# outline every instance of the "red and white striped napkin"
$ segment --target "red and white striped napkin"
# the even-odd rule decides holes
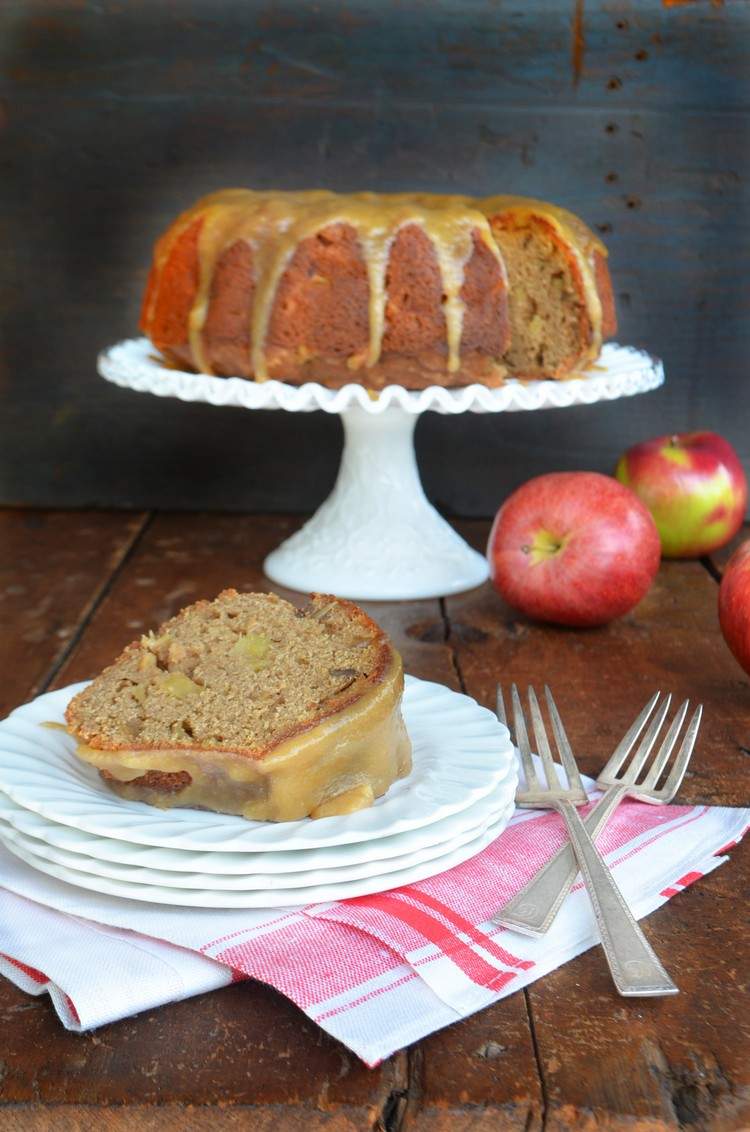
[[[518,811],[503,834],[478,856],[434,878],[390,892],[344,901],[278,910],[224,910],[176,908],[120,899],[82,890],[38,872],[0,848],[0,972],[32,994],[48,992],[65,1027],[81,1031],[251,976],[270,984],[294,1001],[310,1018],[372,1066],[391,1053],[514,992],[594,945],[599,937],[582,883],[576,884],[546,937],[534,940],[488,923],[494,911],[516,893],[564,841],[562,821],[556,814]],[[641,918],[720,865],[750,825],[750,810],[700,806],[652,806],[628,801],[619,808],[598,841],[635,916]],[[679,985],[681,972],[668,963],[672,976]]]

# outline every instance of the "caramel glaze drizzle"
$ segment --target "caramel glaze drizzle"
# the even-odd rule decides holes
[[[380,358],[385,327],[387,295],[386,276],[391,245],[402,226],[416,224],[426,233],[434,248],[443,286],[448,373],[459,370],[464,304],[460,295],[475,233],[495,257],[507,285],[505,266],[492,232],[492,222],[504,213],[544,217],[570,246],[581,277],[592,334],[590,354],[595,358],[601,346],[602,309],[595,281],[593,251],[607,252],[580,219],[553,205],[521,197],[501,196],[482,200],[458,195],[357,193],[344,195],[322,190],[286,192],[228,189],[206,196],[184,214],[156,250],[157,266],[166,259],[173,241],[198,215],[204,219],[199,238],[199,284],[189,317],[189,342],[195,366],[202,372],[212,373],[203,344],[203,330],[209,305],[214,272],[223,252],[240,239],[252,247],[255,281],[250,330],[252,370],[257,381],[267,380],[265,345],[277,287],[300,242],[337,222],[355,228],[367,268],[369,284],[369,345],[365,365],[372,368]]]

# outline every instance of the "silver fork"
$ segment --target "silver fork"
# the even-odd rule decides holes
[[[559,782],[538,701],[532,687],[527,690],[537,750],[541,758],[547,781],[546,787],[539,782],[532,759],[525,719],[518,691],[514,683],[512,692],[515,738],[519,749],[527,788],[516,792],[516,803],[522,807],[555,809],[563,817],[594,911],[604,951],[617,990],[623,996],[650,996],[675,994],[678,990],[661,964],[631,913],[606,864],[596,848],[575,808],[588,801],[567,736],[549,688],[544,688],[555,741],[569,785],[564,788]]]
[[[624,765],[661,697],[657,691],[625,734],[597,779],[597,784],[606,791],[584,820],[585,829],[595,839],[625,796],[653,804],[667,804],[674,798],[682,782],[695,745],[702,714],[702,704],[693,712],[674,761],[663,784],[658,785],[678,738],[687,714],[689,701],[682,702],[642,782],[637,782],[661,732],[671,703],[671,695],[666,696],[645,732],[630,762]],[[493,922],[533,936],[541,936],[548,930],[578,874],[578,865],[571,846],[566,843],[530,882],[493,917]],[[499,718],[505,723],[505,712],[501,688],[497,687],[497,709]]]

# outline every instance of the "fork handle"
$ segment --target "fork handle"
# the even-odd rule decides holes
[[[524,888],[520,891],[492,918],[492,922],[530,936],[539,937],[547,932],[580,871],[572,846],[568,841],[558,851]],[[628,791],[628,786],[616,785],[609,788],[583,820],[586,830],[592,839],[597,836]]]
[[[595,846],[574,806],[569,801],[561,800],[556,803],[556,807],[563,817],[590,897],[599,929],[604,950],[617,990],[623,996],[652,996],[674,994],[679,991],[661,964],[630,911],[606,864]]]

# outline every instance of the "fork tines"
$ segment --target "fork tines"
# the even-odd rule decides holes
[[[559,781],[542,714],[536,694],[532,687],[527,688],[528,702],[537,751],[541,760],[547,783],[547,790],[539,782],[532,758],[525,717],[517,685],[513,683],[511,690],[515,737],[518,746],[526,782],[526,790],[517,795],[518,804],[523,804],[525,794],[538,796],[542,790],[548,798],[566,799],[579,803],[586,800],[586,795],[565,730],[550,690],[545,685],[545,695],[555,742],[568,783],[566,788]],[[504,720],[504,705],[502,691],[498,684],[497,693],[498,716]]]
[[[643,791],[643,800],[652,802],[669,801],[677,791],[684,775],[694,746],[703,711],[700,703],[694,710],[673,764],[662,786],[657,786],[674,748],[689,709],[689,701],[685,700],[678,709],[642,782],[638,779],[655,745],[664,723],[671,703],[671,694],[665,697],[652,719],[630,761],[626,762],[660,696],[658,691],[650,700],[616,749],[599,775],[597,781],[602,786],[619,784],[631,786],[631,796],[638,797],[638,790]]]
[[[661,699],[661,693],[656,691],[623,737],[596,780],[600,786],[629,785],[633,796],[649,802],[669,801],[677,791],[684,775],[694,746],[702,714],[702,705],[698,705],[693,712],[674,761],[662,786],[658,786],[681,731],[689,709],[689,701],[685,700],[678,709],[642,782],[638,780],[659,738],[672,702],[671,693]],[[543,791],[573,801],[585,795],[583,784],[553,696],[548,686],[543,688],[555,742],[568,783],[567,789],[560,784],[538,700],[533,688],[529,686],[527,694],[536,747],[544,769],[548,790],[539,781],[532,757],[525,715],[517,686],[513,683],[511,690],[514,729],[527,787],[518,797]],[[496,709],[499,720],[508,725],[502,688],[498,683],[496,690]]]

